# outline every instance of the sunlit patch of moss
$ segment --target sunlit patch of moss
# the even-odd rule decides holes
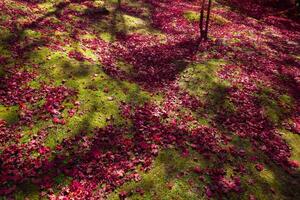
[[[72,10],[79,12],[81,12],[85,10],[86,8],[87,10],[87,6],[85,5],[71,3],[68,7]]]
[[[53,124],[51,120],[46,121],[40,120],[36,122],[33,127],[25,126],[22,127],[22,132],[23,136],[20,140],[21,143],[25,143],[29,142],[32,138],[33,136],[37,136],[39,131],[48,127]]]
[[[201,101],[206,102],[209,106],[208,113],[213,114],[215,110],[223,108],[230,112],[235,112],[235,106],[229,100],[226,93],[227,89],[230,85],[230,83],[226,81],[222,80],[217,76],[217,72],[221,66],[222,66],[226,63],[222,60],[210,60],[203,64],[194,64],[190,65],[187,69],[182,72],[179,81],[179,86],[184,89],[185,89],[191,94],[199,97]]]
[[[277,102],[272,101],[269,105],[265,106],[264,110],[266,115],[270,121],[271,121],[275,124],[278,124],[279,123],[281,114],[278,109],[279,109],[279,108],[276,103]]]
[[[224,88],[227,84],[224,81],[219,79],[217,76],[217,70],[226,63],[222,60],[211,60],[203,64],[192,64],[185,69],[181,74],[181,77],[179,81],[179,85],[183,88],[188,90],[192,94],[197,96],[202,97],[206,94],[211,90],[220,85],[224,85]]]
[[[88,132],[97,127],[103,127],[112,122],[117,125],[123,124],[126,120],[121,117],[119,107],[121,102],[125,102],[136,105],[142,104],[151,98],[149,94],[143,91],[135,84],[122,81],[117,81],[103,74],[100,74],[91,81],[84,82],[87,79],[68,81],[65,84],[70,87],[76,87],[78,92],[77,99],[80,103],[80,108],[73,118],[68,118],[67,113],[65,113],[67,124],[64,126],[51,131],[51,135],[48,139],[46,143],[48,146],[53,147],[64,138],[78,133],[83,131]]]
[[[28,85],[29,87],[35,89],[39,89],[41,85],[40,85],[39,81],[35,80],[34,80],[28,83]]]
[[[231,38],[231,39],[227,41],[231,44],[239,43],[242,41],[240,39],[236,38]]]
[[[271,164],[265,165],[264,171],[258,172],[253,166],[252,168],[248,167],[248,171],[250,171],[249,175],[243,177],[243,183],[246,190],[246,194],[252,194],[258,199],[279,199],[277,200],[286,199],[293,199],[299,196],[299,191],[295,188],[297,188],[299,184],[299,180],[295,177],[292,176],[287,173],[281,168],[273,163],[269,163]],[[249,180],[253,180],[254,184],[249,184]],[[247,199],[246,197],[242,199]]]
[[[91,50],[89,49],[85,49],[81,51],[84,56],[89,59],[91,59],[95,62],[99,61],[99,57]]]
[[[200,20],[200,16],[199,12],[193,11],[188,11],[184,12],[184,17],[188,20],[192,22],[196,22]],[[219,25],[224,25],[226,24],[231,22],[225,18],[221,16],[216,14],[212,14],[211,16],[211,20],[215,23]],[[206,16],[206,13],[205,14]]]
[[[48,61],[50,57],[49,56],[51,55],[51,51],[50,49],[45,47],[42,47],[38,49],[30,52],[27,54],[28,60],[29,62],[38,64],[42,64],[46,62],[47,62],[47,59]]]
[[[232,199],[239,199],[248,200],[251,194],[252,195],[258,199],[266,200],[271,199],[278,199],[278,200],[282,198],[282,195],[279,193],[275,195],[271,193],[271,188],[276,189],[277,189],[275,183],[274,184],[275,178],[273,172],[270,170],[265,169],[261,172],[258,172],[248,166],[246,170],[251,170],[250,171],[249,175],[244,176],[241,178],[242,186],[243,187],[245,191],[242,195],[238,196],[234,194]]]
[[[292,106],[294,101],[294,99],[290,96],[286,94],[282,94],[284,95],[279,96],[279,101],[283,106],[288,107]]]
[[[204,167],[206,166],[205,162],[199,156],[193,155],[189,157],[182,157],[176,150],[169,149],[161,152],[155,160],[153,168],[149,172],[145,173],[141,173],[142,179],[140,182],[131,182],[127,183],[121,187],[109,196],[108,199],[112,200],[115,199],[119,199],[118,196],[119,191],[127,191],[128,193],[132,192],[128,199],[193,199],[205,199],[203,192],[198,185],[201,185],[197,174],[190,172],[190,168],[191,169],[196,166]],[[139,188],[144,191],[143,196],[134,191]],[[196,157],[199,159],[192,159]],[[178,174],[182,174],[181,176]]]
[[[80,38],[83,39],[94,39],[97,37],[93,34],[83,34],[85,35],[81,35]]]
[[[21,37],[23,39],[28,38],[33,39],[37,39],[41,37],[41,33],[30,29],[26,29],[28,30],[23,31]]]
[[[156,101],[156,95],[152,96],[148,93],[141,90],[137,84],[117,80],[110,77],[103,72],[100,64],[92,64],[86,61],[81,62],[68,58],[67,53],[55,52],[50,53],[47,49],[41,49],[36,53],[31,55],[31,59],[35,59],[36,62],[41,62],[39,67],[40,75],[38,80],[48,81],[52,80],[56,80],[50,84],[60,85],[63,81],[67,87],[75,89],[78,93],[76,98],[81,103],[80,108],[76,114],[71,119],[68,115],[67,110],[72,108],[72,105],[66,105],[65,113],[63,115],[66,121],[66,125],[62,126],[55,126],[55,128],[50,129],[50,134],[46,142],[46,145],[53,147],[60,142],[63,138],[75,135],[84,130],[89,132],[96,127],[103,127],[112,122],[116,124],[120,124],[124,123],[124,119],[120,116],[119,107],[121,102],[126,102],[135,105],[143,104],[147,101],[152,100]],[[83,50],[81,51],[87,55],[89,50]],[[71,49],[74,47],[67,47],[67,49]]]
[[[238,195],[234,194],[230,195],[228,199],[238,200],[243,199],[248,200],[250,195],[254,195],[258,199],[279,199],[277,200],[286,199],[292,199],[299,196],[299,191],[296,195],[295,192],[299,181],[296,176],[293,176],[289,174],[279,166],[269,161],[268,157],[262,153],[254,151],[251,144],[250,140],[242,139],[237,136],[233,136],[232,144],[237,147],[245,150],[247,157],[254,156],[258,157],[257,163],[263,163],[264,167],[263,171],[258,171],[255,167],[255,163],[251,163],[248,159],[240,158],[236,157],[232,158],[235,164],[242,163],[246,170],[246,174],[241,177],[241,184],[244,192]],[[285,139],[285,134],[291,136],[290,140],[295,148],[296,150],[299,142],[298,140],[293,138],[293,134],[284,130],[280,130],[280,131]],[[234,166],[226,164],[225,169],[230,169]],[[297,152],[294,152],[292,159],[296,160]],[[294,149],[292,146],[292,150]]]
[[[228,112],[233,113],[236,111],[236,107],[235,106],[230,100],[226,98],[223,102],[223,103],[221,107]]]
[[[100,33],[100,35],[101,39],[102,39],[107,42],[111,42],[114,41],[115,38],[111,33],[107,32],[102,32],[104,33]]]
[[[108,0],[109,3],[113,3],[117,4],[118,2],[118,0]]]
[[[209,119],[205,118],[199,118],[196,120],[200,123],[199,124],[207,126],[209,125]]]
[[[55,39],[60,39],[62,41],[70,36],[69,32],[64,31],[60,31],[56,30],[53,35],[57,38]]]
[[[12,124],[18,121],[18,106],[11,106],[7,107],[2,105],[0,105],[0,119],[3,120],[4,120],[10,124]]]
[[[102,7],[104,5],[105,1],[101,0],[94,0],[93,5],[96,7]]]
[[[217,24],[220,25],[224,25],[230,23],[230,21],[225,18],[221,16],[216,14],[212,14],[211,16],[211,20]]]
[[[117,63],[117,66],[122,70],[129,74],[132,74],[133,72],[133,66],[129,64],[128,64],[125,62],[121,60],[120,59]]]
[[[42,11],[53,12],[57,9],[56,6],[56,1],[44,1],[38,4],[39,9],[44,10]]]
[[[116,30],[119,32],[127,32],[145,28],[147,24],[143,19],[129,15],[121,13],[118,12],[116,15]]]
[[[187,11],[185,12],[184,13],[184,17],[190,21],[194,22],[195,21],[199,21],[200,17],[200,14],[198,12],[192,11]]]
[[[300,143],[300,136],[291,132],[281,129],[283,130],[279,130],[283,137],[288,143],[291,148],[292,155],[291,159],[294,160],[298,160],[296,161],[300,162],[300,147],[299,149]]]
[[[264,112],[264,113],[269,120],[276,125],[279,125],[281,121],[285,118],[285,115],[289,113],[291,110],[293,103],[293,98],[288,95],[285,94],[278,97],[280,98],[276,99],[272,99],[271,95],[274,91],[272,89],[266,88],[262,88],[262,92],[261,93],[256,95],[258,98],[263,108]]]
[[[260,177],[264,180],[271,185],[275,183],[276,180],[275,179],[274,171],[273,173],[270,169],[266,168],[267,169],[262,170],[259,174]]]

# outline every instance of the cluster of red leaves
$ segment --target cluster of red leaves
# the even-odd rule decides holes
[[[77,60],[78,61],[84,61],[85,59],[84,55],[81,53],[77,51],[73,51],[69,52],[68,56],[71,58],[73,58]]]
[[[133,35],[127,36],[120,38],[119,43],[120,45],[116,46],[116,50],[113,54],[127,63],[133,66],[133,74],[131,78],[135,81],[149,87],[150,82],[152,88],[156,86],[162,85],[174,80],[175,80],[177,74],[185,68],[187,64],[184,59],[191,59],[195,53],[197,49],[196,40],[192,39],[187,39],[175,40],[171,38],[165,43],[160,43],[157,37],[153,37],[134,34]]]
[[[24,71],[13,70],[8,72],[7,71],[8,75],[6,77],[2,78],[0,78],[0,103],[8,106],[22,103],[26,102],[33,103],[37,101],[37,96],[33,95],[36,91],[36,90],[31,88],[26,84],[29,82],[34,79],[35,75],[32,73]]]
[[[74,178],[73,182],[70,186],[65,187],[57,198],[72,197],[78,194],[77,199],[81,199],[98,196],[102,197],[109,193],[116,187],[122,185],[125,181],[132,180],[138,181],[140,178],[135,169],[140,164],[143,170],[149,170],[153,159],[157,154],[160,148],[166,148],[172,145],[187,152],[188,144],[200,153],[207,154],[208,157],[220,152],[222,148],[217,144],[224,139],[218,138],[216,129],[200,126],[190,132],[183,128],[179,128],[173,124],[162,124],[160,121],[163,111],[153,105],[147,104],[145,106],[137,108],[133,112],[128,109],[128,105],[123,106],[124,114],[132,120],[134,129],[129,131],[123,128],[119,128],[111,126],[101,129],[94,130],[93,136],[89,138],[83,135],[79,135],[72,139],[66,140],[56,148],[60,150],[54,161],[53,161],[63,173]],[[106,186],[92,193],[99,184]],[[77,187],[74,192],[73,183],[81,185]],[[63,160],[68,160],[67,164],[63,164]]]
[[[198,27],[190,23],[189,22],[183,15],[185,10],[194,10],[198,8],[196,7],[195,7],[189,2],[177,0],[171,2],[163,1],[149,0],[145,0],[145,2],[149,4],[152,8],[151,13],[152,26],[166,33],[174,36],[175,35],[187,35],[191,36],[191,33],[197,34],[199,32]],[[176,21],[176,24],[173,23]]]
[[[5,146],[6,145],[10,143],[8,142],[14,142],[20,138],[20,135],[15,132],[17,131],[12,128],[8,127],[6,121],[2,120],[0,120],[0,146],[1,144],[0,150],[2,150]]]
[[[259,77],[252,76],[252,79],[249,79],[249,73],[239,73],[239,75],[231,78],[234,86],[228,90],[228,94],[231,101],[235,104],[237,109],[235,113],[231,114],[221,111],[218,116],[217,121],[229,130],[234,132],[242,138],[250,138],[255,148],[266,153],[272,160],[286,169],[290,169],[292,167],[291,162],[289,159],[291,155],[290,148],[281,136],[276,130],[276,128],[264,115],[260,104],[257,98],[253,94],[260,93],[254,81],[259,79]],[[225,78],[231,73],[230,70],[226,71],[224,70],[220,75]],[[237,86],[241,84],[243,85],[243,89],[238,89]]]
[[[20,143],[18,135],[14,134],[15,140],[15,144],[10,145],[4,148],[0,156],[1,169],[0,174],[1,174],[0,183],[1,183],[0,190],[0,194],[3,196],[11,193],[15,190],[17,185],[22,183],[28,181],[38,184],[42,186],[49,184],[46,180],[50,180],[49,177],[44,177],[42,182],[40,176],[44,176],[44,172],[53,169],[49,162],[50,151],[48,147],[43,146],[42,144],[47,135],[47,131],[40,131],[37,137],[34,138],[29,142],[25,144]],[[34,155],[38,153],[38,156]]]
[[[21,71],[16,69],[11,71],[7,71],[6,76],[0,79],[1,86],[0,87],[0,103],[7,106],[18,105],[20,109],[19,114],[20,119],[18,123],[21,125],[30,124],[34,123],[33,118],[42,119],[46,120],[49,119],[49,113],[55,123],[63,123],[63,121],[56,121],[61,116],[61,112],[65,107],[61,104],[69,97],[75,95],[75,91],[63,86],[54,87],[41,83],[41,87],[38,89],[31,88],[28,83],[34,79],[36,75],[32,73],[25,71]],[[42,100],[45,102],[40,106],[36,104]]]

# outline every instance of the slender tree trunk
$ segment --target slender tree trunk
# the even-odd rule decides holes
[[[205,28],[204,39],[207,40],[208,38],[208,34],[209,22],[210,18],[211,6],[212,2],[213,1],[209,0],[208,4],[207,13],[206,24]]]
[[[200,30],[200,41],[203,39],[204,35],[203,25],[204,19],[204,12],[205,0],[202,0],[202,2],[200,14],[199,28]]]

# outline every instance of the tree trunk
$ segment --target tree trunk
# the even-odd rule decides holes
[[[211,9],[212,1],[210,0],[208,0],[208,5],[206,14],[205,23],[205,28],[204,25],[204,20],[205,8],[206,0],[202,0],[201,8],[200,13],[199,30],[200,28],[200,41],[204,40],[202,39],[207,40],[208,38],[208,34],[209,24]]]
[[[206,24],[204,38],[206,41],[208,38],[208,34],[209,22],[210,18],[211,6],[211,2],[212,4],[211,0],[209,0],[207,12]]]
[[[199,30],[200,28],[200,41],[203,39],[204,35],[203,23],[204,19],[204,12],[205,0],[202,0],[202,3],[200,13]]]

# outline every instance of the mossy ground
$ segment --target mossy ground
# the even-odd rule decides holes
[[[42,81],[58,85],[63,84],[77,91],[77,100],[81,105],[74,117],[69,118],[67,112],[62,114],[67,120],[66,125],[53,126],[45,143],[48,146],[53,148],[65,138],[75,135],[84,130],[88,132],[97,127],[104,127],[113,121],[117,126],[127,122],[119,114],[119,107],[122,101],[134,105],[141,105],[147,102],[158,103],[164,98],[164,94],[154,94],[145,90],[139,85],[135,83],[115,79],[109,76],[103,71],[101,63],[92,49],[84,48],[82,44],[74,41],[62,47],[64,51],[54,51],[44,47],[25,52],[26,61],[22,67],[30,70],[34,64],[39,65],[37,79],[30,83],[30,87],[40,87]],[[197,174],[189,173],[194,166],[204,167],[210,165],[197,154],[192,152],[190,156],[184,157],[175,149],[162,150],[154,162],[153,167],[149,172],[140,172],[142,178],[141,182],[129,182],[119,188],[109,196],[109,199],[118,199],[119,191],[133,192],[128,199],[205,199],[202,184]],[[229,112],[235,112],[235,106],[226,98],[224,90],[231,85],[217,76],[217,72],[227,63],[223,60],[219,59],[211,59],[204,63],[191,63],[179,76],[179,86],[210,105],[209,110],[191,111],[200,123],[208,126],[217,110],[225,108]],[[247,192],[243,196],[229,195],[227,199],[247,199],[249,194],[253,194],[259,199],[289,199],[289,194],[297,191],[297,185],[293,185],[293,179],[285,172],[273,164],[269,164],[262,172],[257,172],[252,165],[245,163],[250,172],[242,181],[243,186],[247,188]],[[92,27],[97,33],[90,33],[80,37],[85,38],[101,38],[107,42],[113,42],[115,38],[115,32],[137,33],[164,36],[161,32],[151,27],[148,20],[136,17],[117,11],[112,11],[111,17],[116,17],[116,22],[113,28],[108,21],[99,21]],[[300,143],[300,137],[281,128],[280,123],[286,119],[291,111],[294,101],[288,94],[282,94],[276,99],[269,98],[271,91],[264,87],[261,94],[256,94],[266,115],[272,123],[276,124],[292,149],[294,160],[300,161],[299,147]],[[11,34],[8,29],[0,26],[0,55],[8,59],[7,68],[12,67],[16,64],[20,64],[18,60],[13,59],[10,51],[8,50],[6,40]],[[15,199],[39,199],[37,186],[28,183],[21,186],[15,195]],[[7,107],[0,104],[0,118],[13,125],[18,119],[18,106]],[[27,142],[40,130],[52,124],[52,121],[38,121],[34,128],[22,127],[24,134],[23,141]],[[41,37],[41,33],[31,29],[27,29],[21,33],[21,40],[27,39],[37,42]],[[43,1],[39,6],[45,13],[55,11],[56,0]],[[93,61],[78,61],[68,57],[68,53],[75,49]],[[199,14],[194,11],[188,11],[183,15],[189,20],[195,22],[199,20]],[[212,19],[216,24],[223,25],[231,21],[218,15],[213,15]],[[117,0],[105,2],[95,0],[96,4],[105,5],[111,10],[117,4]],[[69,32],[56,32],[49,36],[63,39],[71,37]],[[69,178],[62,175],[56,178],[57,184],[68,184]],[[119,67],[126,72],[130,72],[130,66],[120,60]],[[10,0],[10,7],[22,10],[28,9]],[[73,5],[72,9],[82,11],[87,8]],[[144,195],[134,192],[138,187],[144,191]],[[0,15],[0,21],[7,20],[10,16]],[[1,65],[0,72],[0,77],[6,76]],[[248,184],[250,178],[256,182],[253,186]],[[245,144],[239,144],[244,146],[251,153],[251,147]],[[142,6],[136,2],[128,2],[135,6]],[[146,6],[144,16],[150,15]],[[65,108],[72,108],[71,104],[65,103]],[[274,188],[277,192],[271,193],[268,188]],[[203,112],[209,115],[202,116]],[[228,172],[232,171],[229,165]],[[25,19],[18,19],[19,22]]]

